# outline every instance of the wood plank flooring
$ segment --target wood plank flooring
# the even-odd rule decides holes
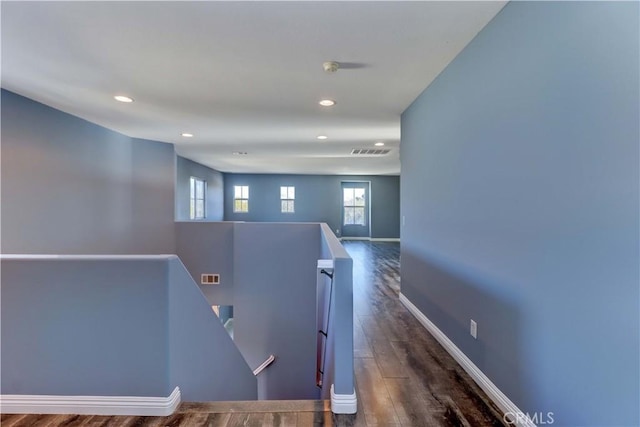
[[[398,426],[409,427],[432,426],[504,426],[503,414],[453,359],[399,301],[400,275],[399,244],[378,242],[346,241],[344,245],[354,261],[354,350],[357,392],[360,406],[357,418],[364,416],[366,426]]]
[[[344,246],[354,260],[354,360],[359,412],[355,415],[335,415],[330,412],[328,402],[300,401],[285,401],[182,403],[176,413],[168,417],[49,415],[3,414],[0,419],[1,427],[48,426],[88,427],[121,426],[177,427],[184,426],[231,427],[239,426],[308,427],[320,426],[389,427],[506,426],[499,410],[473,381],[439,344],[400,303],[398,297],[400,284],[399,243],[345,241]]]

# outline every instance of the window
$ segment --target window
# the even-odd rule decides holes
[[[366,225],[365,214],[365,188],[343,188],[344,225]]]
[[[190,219],[193,220],[206,219],[206,181],[200,179],[195,177],[190,177]]]
[[[295,191],[295,186],[281,186],[281,192],[280,196],[281,200],[281,213],[294,213]]]
[[[238,212],[243,213],[249,212],[249,186],[234,186],[234,212]]]

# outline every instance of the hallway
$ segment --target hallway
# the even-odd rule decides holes
[[[398,296],[400,289],[400,245],[396,243],[346,241],[342,243],[354,261],[354,350],[357,391],[359,406],[355,426],[503,426],[502,414],[466,373],[399,301]]]
[[[182,403],[174,415],[167,417],[48,415],[2,415],[0,422],[3,427],[49,426],[206,426],[210,427],[269,426],[347,426],[370,427],[504,426],[501,413],[474,382],[399,301],[400,276],[399,243],[344,241],[344,246],[354,261],[354,359],[359,413],[355,415],[332,415],[327,401],[274,401],[238,402]]]

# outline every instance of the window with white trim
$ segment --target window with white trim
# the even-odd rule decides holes
[[[233,211],[237,213],[245,213],[249,212],[249,186],[234,186],[234,198]]]
[[[207,184],[204,180],[194,177],[190,177],[190,220],[200,220],[206,218],[206,192]]]
[[[281,186],[280,194],[281,202],[281,213],[295,213],[295,206],[294,208],[295,201],[295,186]]]
[[[359,225],[366,226],[365,204],[365,188],[343,188],[343,210],[344,208],[343,221],[343,225]]]

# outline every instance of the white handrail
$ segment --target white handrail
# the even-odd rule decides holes
[[[254,376],[258,375],[265,369],[275,361],[275,356],[272,354],[259,366],[253,371]]]

